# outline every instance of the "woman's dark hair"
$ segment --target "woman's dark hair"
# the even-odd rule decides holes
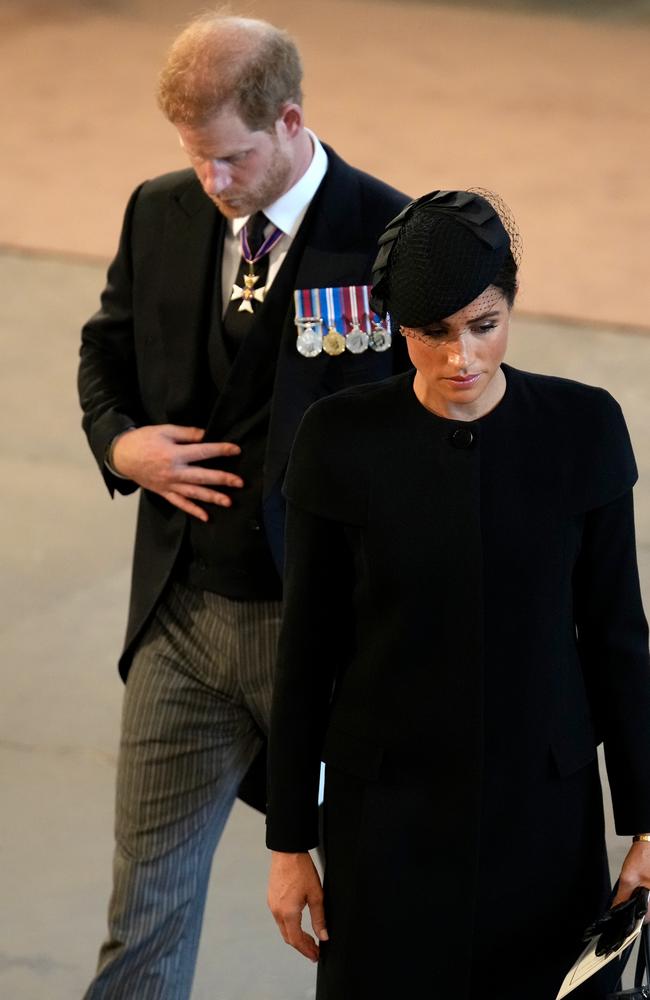
[[[518,267],[511,250],[509,248],[503,263],[499,271],[491,283],[495,287],[501,291],[510,308],[512,307],[515,299],[518,288]]]

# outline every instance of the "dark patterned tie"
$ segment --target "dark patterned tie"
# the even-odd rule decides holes
[[[224,339],[231,359],[233,359],[252,325],[256,311],[262,303],[256,300],[251,301],[252,311],[241,308],[244,299],[230,299],[223,320]],[[255,256],[264,241],[264,229],[270,223],[263,212],[259,211],[249,218],[246,224],[246,235],[251,257]],[[269,263],[269,254],[267,253],[254,264],[252,269],[257,277],[253,290],[263,289],[267,282]],[[245,278],[250,274],[251,266],[242,255],[234,285],[241,289],[245,289]]]

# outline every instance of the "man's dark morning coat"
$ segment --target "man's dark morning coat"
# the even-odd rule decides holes
[[[277,566],[282,562],[284,510],[281,485],[293,438],[304,411],[315,400],[344,387],[383,378],[408,366],[401,338],[395,338],[390,351],[305,358],[297,352],[293,305],[293,288],[331,287],[368,283],[378,235],[407,200],[404,195],[343,161],[327,147],[328,169],[266,299],[258,325],[271,320],[275,330],[276,356],[266,356],[246,341],[237,356],[238,376],[236,392],[221,341],[221,255],[226,222],[205,194],[191,169],[168,174],[139,186],[128,204],[117,255],[110,267],[100,309],[83,329],[79,383],[84,429],[110,494],[136,491],[135,483],[113,476],[104,462],[110,440],[130,426],[169,423],[207,428],[206,441],[231,440],[223,430],[235,426],[246,405],[246,377],[260,365],[275,366],[268,437],[263,472],[263,526]],[[188,524],[188,516],[155,493],[142,490],[136,532],[130,605],[120,672],[126,678],[136,643],[172,575]]]

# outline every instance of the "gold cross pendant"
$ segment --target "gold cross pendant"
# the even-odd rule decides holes
[[[253,304],[255,301],[262,302],[265,295],[265,288],[254,289],[254,285],[258,280],[259,276],[252,273],[244,275],[244,288],[234,284],[231,295],[231,301],[241,300],[238,310],[253,313]]]

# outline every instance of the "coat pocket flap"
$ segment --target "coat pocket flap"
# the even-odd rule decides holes
[[[567,776],[577,771],[592,762],[597,757],[597,745],[592,722],[588,719],[582,718],[576,720],[561,731],[556,731],[551,741],[551,753],[560,776]]]
[[[382,747],[369,743],[357,735],[330,725],[326,734],[322,754],[322,759],[325,763],[354,776],[370,780],[378,778],[380,771],[384,752]]]

